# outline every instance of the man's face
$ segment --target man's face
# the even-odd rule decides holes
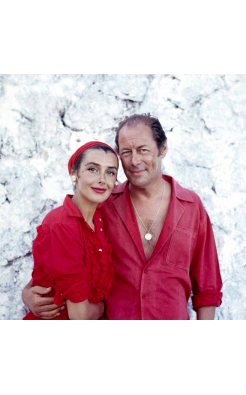
[[[157,180],[161,175],[161,159],[165,156],[167,147],[165,143],[159,154],[156,142],[153,137],[152,132],[149,126],[140,123],[135,126],[127,127],[129,126],[124,126],[119,133],[119,152],[125,174],[132,185],[142,188],[146,187]]]

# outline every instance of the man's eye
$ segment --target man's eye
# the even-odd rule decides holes
[[[147,152],[149,150],[145,149],[140,149],[141,152]]]
[[[129,154],[130,153],[129,149],[128,151],[123,151],[122,154],[124,156]]]

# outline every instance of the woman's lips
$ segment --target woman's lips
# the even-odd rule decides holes
[[[108,189],[96,188],[91,187],[92,190],[97,193],[102,194],[106,192],[107,190]]]

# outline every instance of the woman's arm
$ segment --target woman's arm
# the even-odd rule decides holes
[[[69,300],[66,300],[66,302],[68,310],[68,315],[70,320],[97,320],[103,315],[104,311],[104,303],[102,302],[96,304],[90,303],[89,303],[88,299],[86,300],[78,303],[74,303]]]

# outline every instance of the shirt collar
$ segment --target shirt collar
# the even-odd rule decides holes
[[[162,174],[162,178],[171,183],[172,186],[172,190],[175,196],[180,200],[182,200],[190,202],[194,202],[194,200],[191,191],[188,191],[190,190],[184,188],[175,181],[171,176],[163,175]],[[126,189],[127,184],[129,184],[129,181],[125,181],[125,182],[121,184],[116,186],[112,192],[112,194],[117,194],[124,193]]]
[[[64,198],[63,206],[65,209],[68,215],[68,216],[84,218],[82,214],[76,205],[72,202],[73,195],[66,195],[65,200]]]

